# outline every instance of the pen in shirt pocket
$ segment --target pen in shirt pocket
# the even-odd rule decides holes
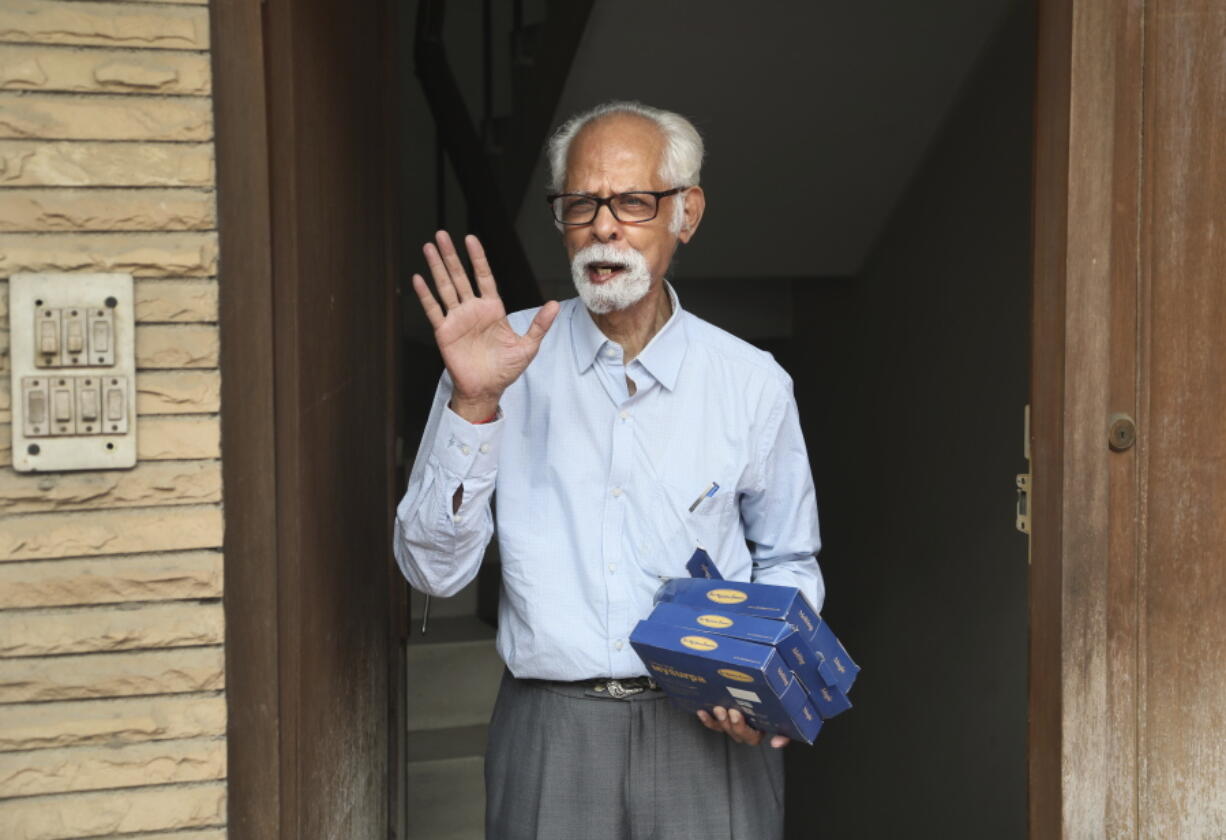
[[[701,503],[706,499],[713,497],[719,489],[720,485],[713,481],[695,500],[688,509],[690,513],[694,513]]]

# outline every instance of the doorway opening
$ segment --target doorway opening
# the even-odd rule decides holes
[[[788,837],[1026,837],[1027,573],[1025,537],[1014,530],[1014,475],[1023,471],[1023,408],[1027,400],[1031,269],[1031,163],[1035,38],[1033,0],[947,0],[880,11],[785,4],[746,20],[742,3],[704,2],[701,20],[646,2],[561,5],[450,0],[399,21],[398,191],[406,197],[398,216],[404,335],[401,355],[403,460],[396,485],[402,489],[442,364],[406,279],[421,267],[420,245],[439,226],[502,244],[505,272],[489,246],[495,274],[522,306],[569,295],[567,270],[544,204],[541,157],[524,144],[574,111],[609,98],[633,98],[690,115],[705,135],[709,153],[703,179],[711,205],[698,237],[680,253],[673,280],[683,307],[772,352],[792,376],[816,481],[824,547],[819,557],[828,591],[824,613],[864,669],[852,698],[857,708],[827,725],[813,748],[788,748]],[[480,838],[484,729],[502,667],[492,647],[498,560],[492,551],[480,578],[456,598],[433,602],[424,635],[425,600],[412,594],[404,689],[398,837]],[[436,26],[454,86],[498,196],[490,205],[474,194],[475,167],[457,166],[456,118],[433,107],[420,64],[422,26]],[[627,34],[641,35],[645,66],[618,64]],[[530,80],[539,67],[563,67],[564,82]]]

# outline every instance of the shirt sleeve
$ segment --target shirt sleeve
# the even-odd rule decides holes
[[[407,491],[397,507],[393,545],[397,562],[404,576],[416,590],[442,597],[454,595],[475,577],[494,529],[490,501],[494,490],[503,426],[501,415],[490,423],[475,425],[458,416],[448,406],[452,391],[449,377],[444,372],[437,389],[427,425],[409,479]],[[453,513],[453,496],[463,486],[461,506]]]
[[[825,585],[815,556],[821,548],[815,490],[790,379],[771,402],[760,440],[762,444],[756,460],[755,480],[741,500],[741,515],[746,538],[751,541],[752,579],[758,582],[799,587],[819,613],[824,603]]]

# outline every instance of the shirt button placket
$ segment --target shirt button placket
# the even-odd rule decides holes
[[[621,566],[624,548],[625,524],[630,497],[630,473],[633,457],[633,448],[629,437],[630,426],[626,421],[630,412],[620,408],[611,423],[610,432],[612,436],[610,482],[610,504],[605,507],[610,513],[610,539],[606,540],[605,558],[607,566],[606,583],[609,596],[608,624],[606,632],[610,645],[610,667],[616,669],[624,647],[624,635],[628,627],[630,605],[629,580],[627,575],[617,573]]]

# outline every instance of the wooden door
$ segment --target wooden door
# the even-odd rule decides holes
[[[389,248],[387,102],[392,77],[385,62],[388,6],[380,0],[352,3],[341,0],[221,0],[213,4],[222,290],[223,444],[225,474],[230,837],[357,840],[387,837],[392,627],[389,600],[404,589],[390,563],[393,453],[393,294]]]
[[[1041,3],[1037,125],[1032,449],[1034,454],[1033,561],[1031,580],[1031,837],[1212,839],[1226,836],[1226,499],[1226,225],[1226,7],[1216,0],[1051,0]]]

